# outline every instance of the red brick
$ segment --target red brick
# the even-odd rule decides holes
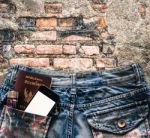
[[[32,40],[52,40],[52,41],[56,40],[56,31],[44,31],[40,32],[34,32],[31,37]]]
[[[9,60],[10,64],[21,64],[26,66],[37,67],[48,67],[49,66],[49,62],[50,63],[48,58],[14,58]]]
[[[102,28],[106,28],[107,26],[106,20],[105,20],[103,16],[102,16],[100,17],[99,17],[97,25],[98,25],[98,27]]]
[[[9,65],[8,62],[5,61],[2,63],[1,64],[0,68],[2,72],[4,70],[7,69],[8,69]]]
[[[54,2],[45,2],[45,12],[48,14],[55,14],[62,13],[62,3]]]
[[[95,55],[99,54],[99,47],[97,46],[83,46],[81,47],[86,55]]]
[[[110,58],[100,58],[96,59],[96,66],[99,68],[112,68],[114,65],[114,59]]]
[[[62,54],[63,53],[62,46],[63,45],[38,45],[36,49],[37,54],[56,54],[54,55],[58,54]]]
[[[9,5],[4,3],[0,3],[0,12],[4,13],[9,12]]]
[[[88,58],[69,58],[71,59],[67,58],[58,58],[54,59],[54,68],[66,69],[69,68],[73,70],[87,70],[92,68],[93,66],[93,60]]]
[[[64,44],[63,49],[64,54],[76,54],[76,46],[69,45],[65,45]]]
[[[35,46],[33,45],[18,45],[14,46],[14,51],[17,53],[33,53],[34,52]]]
[[[109,37],[109,33],[107,32],[102,32],[101,35],[102,38],[107,39]]]
[[[38,18],[36,21],[36,26],[40,28],[43,27],[56,27],[57,25],[57,19],[55,18]]]
[[[62,18],[58,19],[58,26],[63,27],[69,27],[73,26],[75,22],[74,18]]]
[[[92,40],[92,38],[82,36],[72,35],[71,36],[65,37],[64,40],[67,41],[85,41]]]
[[[105,13],[107,8],[106,4],[94,4],[93,7],[94,10],[98,12]]]

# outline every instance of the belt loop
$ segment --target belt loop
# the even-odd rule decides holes
[[[133,69],[136,75],[136,79],[138,83],[139,82],[141,81],[141,74],[139,69],[137,68],[139,68],[138,65],[139,64],[132,64]]]
[[[72,74],[72,88],[76,87],[75,86],[76,76],[75,74]]]
[[[17,73],[19,70],[19,65],[17,64],[13,66],[15,67],[12,68],[12,70],[10,78],[10,83],[13,84],[14,82],[14,78],[15,78]]]
[[[76,80],[76,76],[77,75],[73,74],[71,76],[72,79],[72,83],[71,94],[74,95],[76,94],[76,90],[75,86]]]

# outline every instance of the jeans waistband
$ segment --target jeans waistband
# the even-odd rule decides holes
[[[54,87],[52,88],[59,96],[60,94],[61,106],[67,107],[66,106],[71,108],[72,107],[72,103],[70,103],[71,98],[72,100],[76,99],[77,108],[81,108],[89,106],[97,106],[97,104],[107,103],[107,101],[111,101],[115,100],[119,105],[120,103],[119,99],[128,97],[128,101],[121,101],[127,103],[132,103],[136,99],[140,98],[139,101],[145,99],[145,94],[142,93],[146,91],[146,85],[143,71],[141,67],[138,63],[133,63],[135,64],[132,64],[109,70],[100,71],[72,72],[65,72],[65,71],[45,69],[29,67],[22,65],[10,65],[1,84],[0,88],[1,90],[1,94],[0,101],[2,101],[6,98],[7,91],[14,89],[15,84],[17,76],[20,70],[47,75],[52,77],[52,83],[51,87]],[[76,88],[74,92],[74,89],[71,88]],[[65,88],[63,92],[63,87]],[[59,87],[59,89],[56,88]],[[92,95],[95,94],[94,96]]]
[[[99,71],[88,71],[82,72],[84,71],[76,72],[68,72],[57,70],[44,69],[38,68],[28,67],[23,65],[15,64],[10,65],[8,69],[6,75],[5,73],[5,78],[2,82],[1,87],[5,88],[12,89],[15,83],[17,75],[20,69],[21,70],[28,71],[30,72],[42,74],[47,75],[52,77],[52,87],[76,87],[83,87],[100,86],[117,83],[132,82],[144,81],[144,75],[143,71],[141,67],[138,63],[134,63],[134,64],[127,65],[122,67],[109,70]]]

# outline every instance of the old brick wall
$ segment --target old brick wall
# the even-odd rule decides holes
[[[9,64],[16,63],[34,67],[40,67],[61,70],[74,71],[97,70],[111,69],[119,66],[126,65],[133,62],[138,62],[143,66],[148,82],[150,83],[150,0],[62,0],[0,0],[0,72],[1,80]]]

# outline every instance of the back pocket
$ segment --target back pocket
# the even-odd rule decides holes
[[[6,106],[4,106],[1,116],[0,121],[0,136],[1,138],[5,137],[10,138],[45,138],[47,133],[50,122],[50,118],[48,117],[41,116],[28,113],[22,111]]]
[[[133,130],[137,129],[137,128],[140,124],[144,124],[144,122],[148,115],[149,109],[146,101],[141,101],[144,103],[136,103],[124,105],[116,107],[106,110],[95,110],[94,108],[94,111],[92,110],[89,112],[85,114],[88,122],[91,127],[94,137],[95,138],[102,137],[103,133],[108,134],[114,136],[112,135],[118,136],[118,137],[122,135],[122,136]],[[143,127],[144,125],[143,126],[142,131],[146,131],[146,128]],[[145,134],[147,133],[145,132],[144,132]]]

